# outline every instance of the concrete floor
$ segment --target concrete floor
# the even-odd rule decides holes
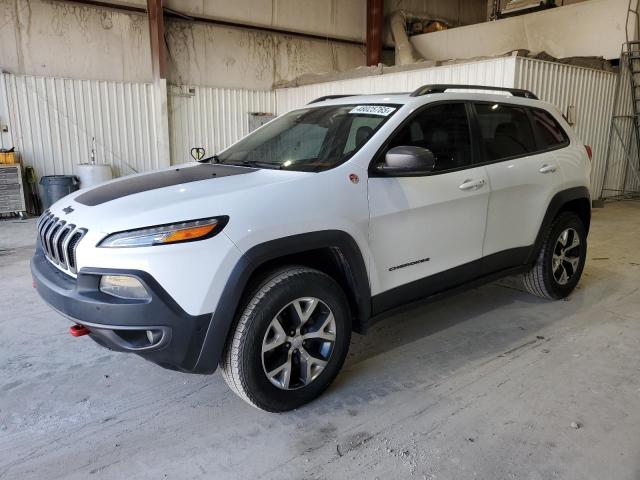
[[[87,338],[73,339],[67,332],[68,322],[50,310],[33,291],[27,264],[33,248],[34,222],[3,221],[0,228],[0,479],[111,478],[283,478],[554,479],[640,479],[640,203],[614,203],[594,212],[587,267],[578,289],[567,301],[547,302],[500,284],[492,284],[392,317],[375,326],[367,337],[355,336],[345,369],[327,393],[311,405],[287,414],[267,414],[249,407],[228,391],[220,375],[196,376],[167,371],[134,356],[108,352]]]

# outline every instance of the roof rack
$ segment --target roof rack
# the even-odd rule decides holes
[[[512,96],[533,99],[538,99],[538,97],[529,90],[519,89],[513,88],[495,87],[480,85],[467,85],[445,84],[431,84],[422,86],[412,92],[410,96],[415,97],[435,93],[443,93],[447,90],[453,89],[498,91],[510,93]]]
[[[356,96],[359,94],[340,94],[336,95],[328,95],[317,98],[307,103],[311,104],[327,100],[342,98],[347,97]]]

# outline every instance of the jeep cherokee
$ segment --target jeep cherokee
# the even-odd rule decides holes
[[[117,351],[133,352],[168,369],[210,374],[220,367],[228,386],[251,405],[269,411],[291,410],[317,397],[337,375],[346,356],[352,331],[364,333],[375,319],[397,307],[509,275],[520,274],[527,291],[550,300],[564,298],[575,288],[584,267],[590,218],[590,154],[555,108],[525,90],[453,85],[427,85],[409,94],[329,96],[276,118],[217,155],[193,163],[119,179],[73,193],[53,205],[39,218],[37,247],[31,263],[36,289],[46,302],[74,323],[73,335],[89,334],[97,343]]]

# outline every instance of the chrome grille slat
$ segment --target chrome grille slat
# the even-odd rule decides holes
[[[61,264],[62,260],[59,255],[59,244],[60,238],[65,230],[66,221],[60,221],[52,234],[52,240],[51,238],[53,257],[57,264]]]
[[[61,246],[64,258],[64,263],[69,269],[70,263],[68,251],[69,242],[74,235],[74,231],[76,226],[72,224],[68,226],[69,232],[62,240]]]
[[[51,256],[51,252],[49,248],[48,238],[51,231],[54,227],[55,225],[55,221],[54,216],[50,217],[46,225],[45,226],[43,233],[43,243],[45,250],[49,256]]]
[[[44,250],[44,233],[49,223],[50,219],[50,215],[46,212],[45,213],[42,217],[39,227],[39,232],[40,240],[43,248]]]
[[[74,232],[67,249],[68,259],[69,260],[68,265],[69,270],[73,273],[77,273],[76,262],[76,258],[75,254],[77,246],[87,232],[87,229],[78,229]]]
[[[47,246],[47,250],[49,254],[50,259],[56,263],[57,263],[54,256],[52,238],[55,233],[59,227],[58,220],[59,222],[59,217],[54,217],[51,226],[47,231],[45,238],[45,242]]]
[[[76,268],[75,252],[78,244],[87,232],[85,228],[78,228],[73,224],[67,224],[67,222],[55,216],[48,210],[43,213],[36,225],[41,245],[45,255],[51,262],[57,265],[61,268],[75,274]]]
[[[48,212],[45,212],[40,218],[37,226],[39,235],[42,235],[44,227],[48,222],[49,218],[50,218]]]
[[[41,233],[42,227],[46,220],[48,220],[49,216],[49,211],[47,210],[41,215],[37,222],[37,229],[39,233]]]
[[[49,257],[51,255],[49,250],[48,249],[48,236],[49,232],[51,229],[55,224],[54,220],[52,219],[55,217],[50,217],[43,228],[42,238],[42,242],[43,248]]]

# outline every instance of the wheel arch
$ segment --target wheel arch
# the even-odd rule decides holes
[[[245,297],[259,281],[276,268],[286,265],[301,265],[317,269],[327,274],[336,280],[345,291],[352,311],[353,330],[359,333],[365,333],[371,316],[371,294],[367,270],[359,247],[351,235],[341,230],[325,230],[284,237],[256,245],[244,254],[233,270],[224,288],[210,324],[195,370],[201,373],[212,373],[216,368],[238,309]]]
[[[563,190],[555,194],[550,201],[546,211],[541,225],[537,235],[535,243],[528,260],[529,263],[533,263],[537,257],[539,251],[544,241],[546,233],[555,218],[563,212],[573,212],[578,215],[585,225],[585,229],[588,234],[591,218],[591,203],[589,191],[585,186]]]

